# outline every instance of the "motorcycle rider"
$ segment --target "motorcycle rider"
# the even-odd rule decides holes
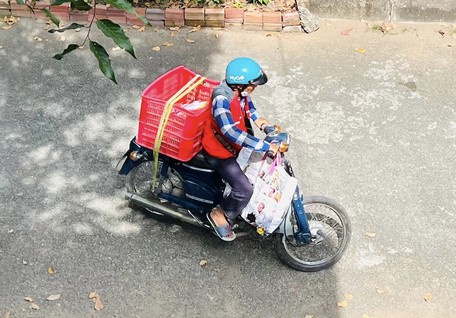
[[[207,160],[215,171],[231,186],[231,193],[222,199],[219,205],[206,215],[216,234],[224,241],[233,241],[236,237],[231,226],[236,218],[249,201],[253,193],[253,186],[243,172],[236,160],[238,154],[243,146],[261,152],[271,151],[275,154],[278,150],[278,145],[269,143],[253,136],[253,132],[250,120],[261,130],[269,124],[268,120],[260,116],[251,99],[250,95],[258,85],[264,85],[268,79],[260,65],[252,59],[247,57],[238,57],[229,62],[226,68],[225,78],[221,84],[214,89],[212,96],[212,116],[205,124],[202,141],[204,151]]]

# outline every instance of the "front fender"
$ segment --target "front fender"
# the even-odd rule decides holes
[[[299,187],[297,187],[293,199],[277,232],[283,234],[288,237],[289,236],[293,236],[298,242],[303,243],[309,243],[312,238],[310,231],[308,222],[304,207],[304,201],[300,193]],[[297,232],[291,221],[292,212],[294,214],[294,218],[297,224]]]

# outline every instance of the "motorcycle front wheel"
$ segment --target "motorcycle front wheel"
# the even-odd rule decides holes
[[[275,248],[278,256],[284,263],[292,268],[300,271],[311,272],[322,270],[330,267],[339,261],[347,248],[351,237],[351,225],[345,210],[337,203],[329,198],[318,196],[310,196],[305,198],[303,203],[312,236],[311,242],[307,244],[303,244],[296,241],[293,233],[276,234],[274,240]],[[292,211],[287,215],[294,231],[297,231],[297,224],[294,210],[292,206]]]

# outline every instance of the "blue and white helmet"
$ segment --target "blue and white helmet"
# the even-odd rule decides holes
[[[266,83],[268,79],[266,75],[258,63],[253,60],[253,59],[245,57],[240,57],[234,59],[227,65],[225,79],[227,84],[234,85],[247,85],[251,84],[256,85],[262,85]]]

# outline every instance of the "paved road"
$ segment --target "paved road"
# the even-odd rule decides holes
[[[456,135],[455,28],[444,24],[419,24],[399,25],[385,34],[375,31],[378,26],[356,21],[321,21],[321,30],[312,34],[286,34],[208,29],[190,34],[188,27],[173,34],[168,30],[140,32],[128,29],[138,57],[136,61],[123,52],[110,50],[116,45],[93,34],[95,39],[109,48],[119,83],[117,87],[101,75],[88,49],[76,52],[59,62],[50,57],[62,51],[71,40],[82,42],[85,33],[50,34],[43,30],[44,23],[23,19],[11,30],[0,30],[0,109],[1,113],[0,238],[0,317],[56,317],[326,317],[331,318],[378,317],[456,317],[456,247],[454,240],[456,221],[456,182],[455,167]],[[254,237],[241,238],[229,245],[204,232],[181,226],[159,223],[128,207],[123,198],[123,179],[113,171],[117,161],[136,131],[141,91],[156,77],[181,63],[209,77],[220,79],[227,61],[238,55],[248,55],[261,61],[270,78],[269,85],[255,91],[257,108],[292,133],[293,143],[290,154],[306,194],[319,194],[334,198],[347,209],[353,224],[353,240],[344,258],[331,269],[316,273],[300,273],[286,267],[276,258],[270,241]],[[98,292],[105,309],[96,312],[88,295],[92,292]],[[31,297],[40,310],[33,309],[25,297]],[[51,301],[45,299],[52,294],[60,294],[60,299]],[[347,300],[348,307],[340,308],[336,303]],[[199,265],[204,258],[209,263],[204,268]],[[161,46],[163,42],[175,43],[170,47]],[[151,49],[161,45],[159,53]]]

